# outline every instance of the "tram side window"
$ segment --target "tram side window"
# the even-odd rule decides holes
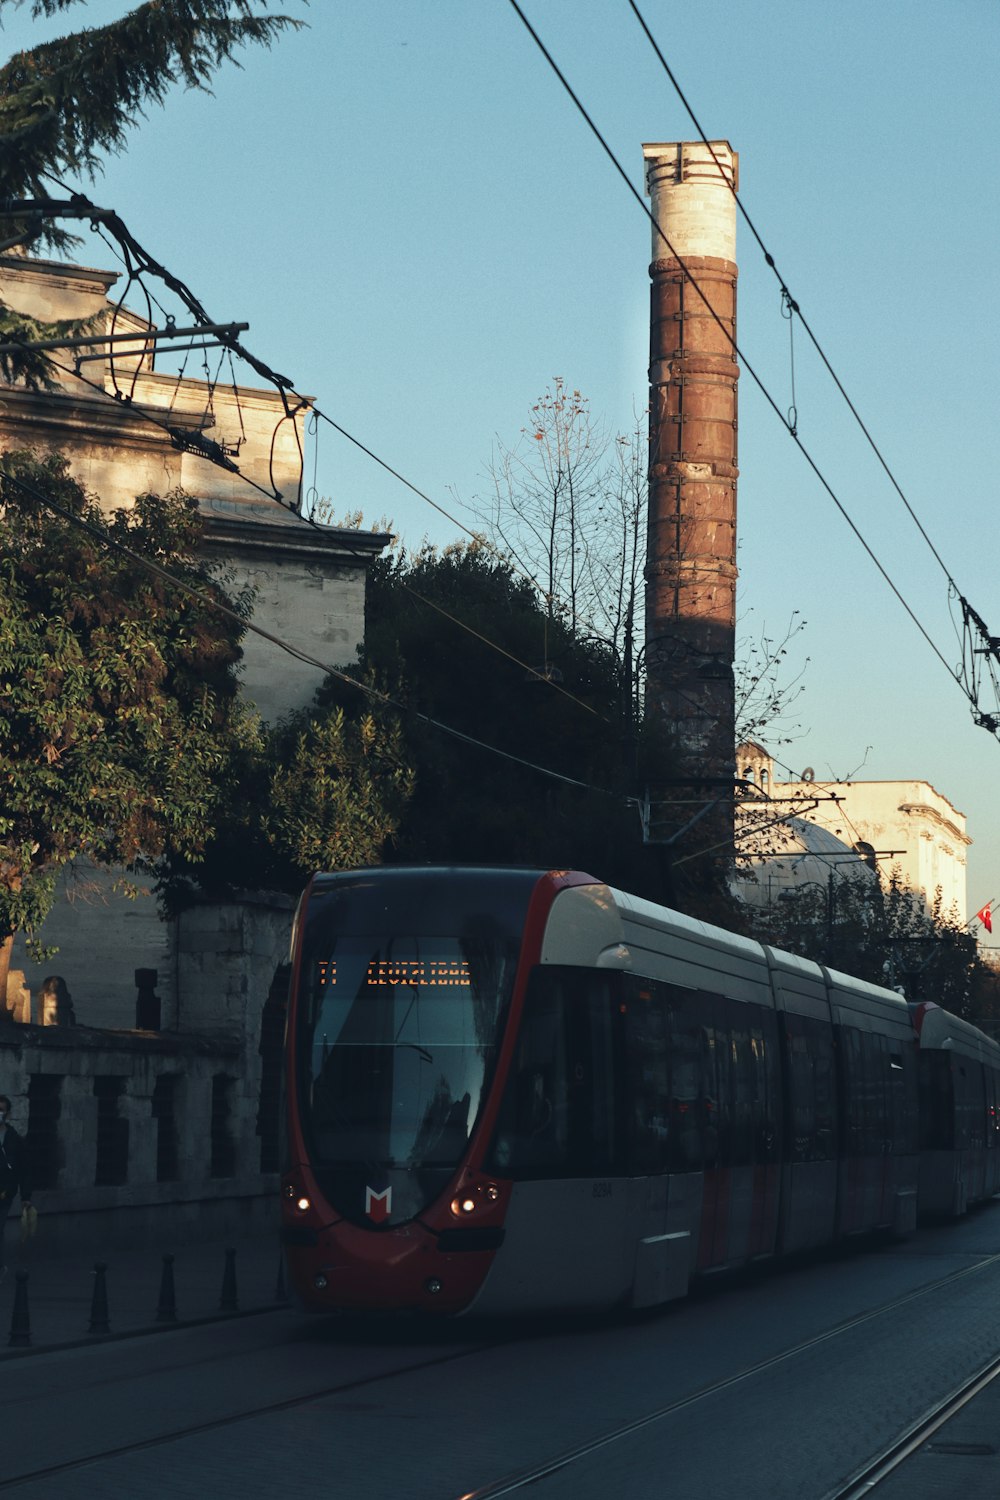
[[[628,1171],[636,1175],[660,1172],[668,1168],[671,1131],[669,1082],[670,1066],[669,1014],[664,986],[647,981],[626,981],[624,1006],[625,1026],[625,1104],[628,1126]]]
[[[780,1099],[776,1044],[777,1040],[777,1022],[775,1014],[755,1007],[758,1024],[752,1026],[750,1039],[753,1087],[753,1123],[755,1143],[755,1159],[761,1162],[775,1162],[780,1157]]]
[[[893,1149],[896,1154],[909,1154],[916,1150],[917,1126],[916,1067],[912,1049],[886,1039],[884,1047],[884,1063],[887,1070],[887,1089]]]
[[[921,1106],[919,1145],[921,1150],[949,1150],[954,1148],[954,1101],[949,1054],[933,1050],[925,1050],[920,1053],[918,1061],[918,1076]]]
[[[614,1010],[607,980],[582,969],[552,967],[536,972],[530,984],[511,1071],[508,1077],[491,1154],[492,1170],[515,1179],[605,1175],[614,1170],[616,1153],[614,1077]]]
[[[866,1114],[865,1119],[865,1155],[877,1155],[882,1153],[889,1139],[890,1127],[889,1123],[887,1074],[888,1064],[884,1054],[886,1039],[881,1035],[865,1031],[862,1035],[862,1049],[864,1073]]]
[[[861,1033],[854,1027],[842,1027],[839,1032],[843,1072],[844,1106],[843,1116],[845,1129],[844,1154],[850,1157],[859,1157],[865,1154],[866,1142],[866,1122],[865,1081]]]
[[[971,1060],[967,1065],[969,1077],[971,1145],[976,1148],[983,1148],[985,1139],[985,1121],[986,1113],[984,1083],[984,1072],[981,1062]]]
[[[706,1169],[720,1165],[720,1088],[717,1065],[716,1032],[713,1026],[704,1025],[701,1029],[700,1068],[700,1096],[703,1138],[703,1160]]]
[[[695,1019],[691,1002],[686,1000],[670,1006],[670,1063],[668,1167],[674,1171],[700,1170],[705,1161],[701,1103],[702,1053],[702,1031]]]
[[[995,1148],[997,1144],[998,1119],[997,1108],[998,1093],[997,1088],[997,1072],[989,1065],[985,1065],[986,1098],[986,1144],[988,1148]]]
[[[754,1137],[752,1059],[749,1028],[744,1018],[747,1007],[734,1005],[729,1037],[732,1087],[731,1159],[734,1165],[746,1164],[754,1160]]]
[[[784,1018],[788,1097],[789,1149],[791,1160],[797,1162],[830,1160],[835,1150],[835,1101],[834,1097],[832,1037],[828,1026],[817,1019],[787,1014]]]
[[[949,1058],[951,1071],[955,1105],[955,1146],[959,1149],[967,1149],[971,1146],[973,1133],[971,1117],[972,1095],[967,1062]]]

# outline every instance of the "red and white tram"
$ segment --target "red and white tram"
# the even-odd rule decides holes
[[[911,1006],[920,1045],[920,1156],[919,1201],[922,1212],[939,1216],[959,1216],[968,1206],[1000,1192],[1000,1073],[997,1068],[997,1045],[973,1026],[930,1002]]]
[[[317,1309],[423,1309],[450,1312],[654,1305],[685,1294],[692,1276],[817,1246],[880,1228],[902,1235],[915,1225],[920,1191],[946,1171],[928,1160],[930,1136],[948,1153],[966,1141],[920,1119],[921,1046],[930,1051],[935,1008],[924,1008],[918,1027],[901,996],[619,892],[580,872],[482,868],[387,867],[313,878],[296,914],[287,1040],[288,1171],[284,1180],[283,1235],[293,1285],[304,1304]],[[984,1075],[982,1107],[996,1109],[1000,1049],[965,1025]],[[961,1170],[967,1201],[996,1189],[995,1173],[976,1176],[970,1158]],[[980,1139],[969,1123],[969,1153]]]

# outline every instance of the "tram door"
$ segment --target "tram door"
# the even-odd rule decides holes
[[[609,978],[589,970],[552,966],[533,974],[488,1161],[489,1169],[514,1181],[503,1251],[491,1273],[487,1293],[501,1300],[508,1294],[522,1306],[577,1307],[607,1305],[626,1296],[631,1286],[634,1251],[629,1239],[629,1188],[623,1168],[624,1128],[615,1078],[621,1051],[619,1005]]]
[[[736,1264],[774,1252],[778,1209],[778,1161],[775,1032],[773,1014],[755,1005],[713,996],[698,996],[705,1017],[701,1026],[702,1098],[704,1182],[697,1266],[702,1270]]]

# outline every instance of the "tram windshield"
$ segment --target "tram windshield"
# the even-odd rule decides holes
[[[357,1172],[373,1190],[395,1183],[388,1220],[411,1216],[440,1191],[462,1156],[479,1113],[491,1073],[515,973],[525,912],[538,873],[506,873],[387,870],[325,879],[311,895],[304,936],[299,1005],[299,1093],[304,1131],[312,1159],[336,1208],[350,1218],[365,1215]]]

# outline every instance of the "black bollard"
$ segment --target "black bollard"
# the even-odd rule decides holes
[[[177,1322],[174,1277],[174,1256],[170,1254],[164,1254],[158,1305],[155,1319],[159,1322]]]
[[[274,1295],[274,1301],[278,1304],[286,1304],[289,1300],[286,1288],[284,1258],[283,1254],[279,1253],[279,1259],[276,1283]]]
[[[8,1345],[15,1347],[28,1347],[31,1343],[28,1295],[28,1286],[29,1272],[19,1269],[16,1273],[16,1285]]]
[[[220,1300],[220,1309],[225,1312],[237,1313],[238,1309],[235,1261],[236,1255],[236,1250],[231,1248],[225,1251],[225,1267]]]
[[[109,1315],[106,1282],[107,1265],[101,1261],[94,1264],[94,1282],[89,1329],[91,1335],[104,1335],[110,1331]]]

